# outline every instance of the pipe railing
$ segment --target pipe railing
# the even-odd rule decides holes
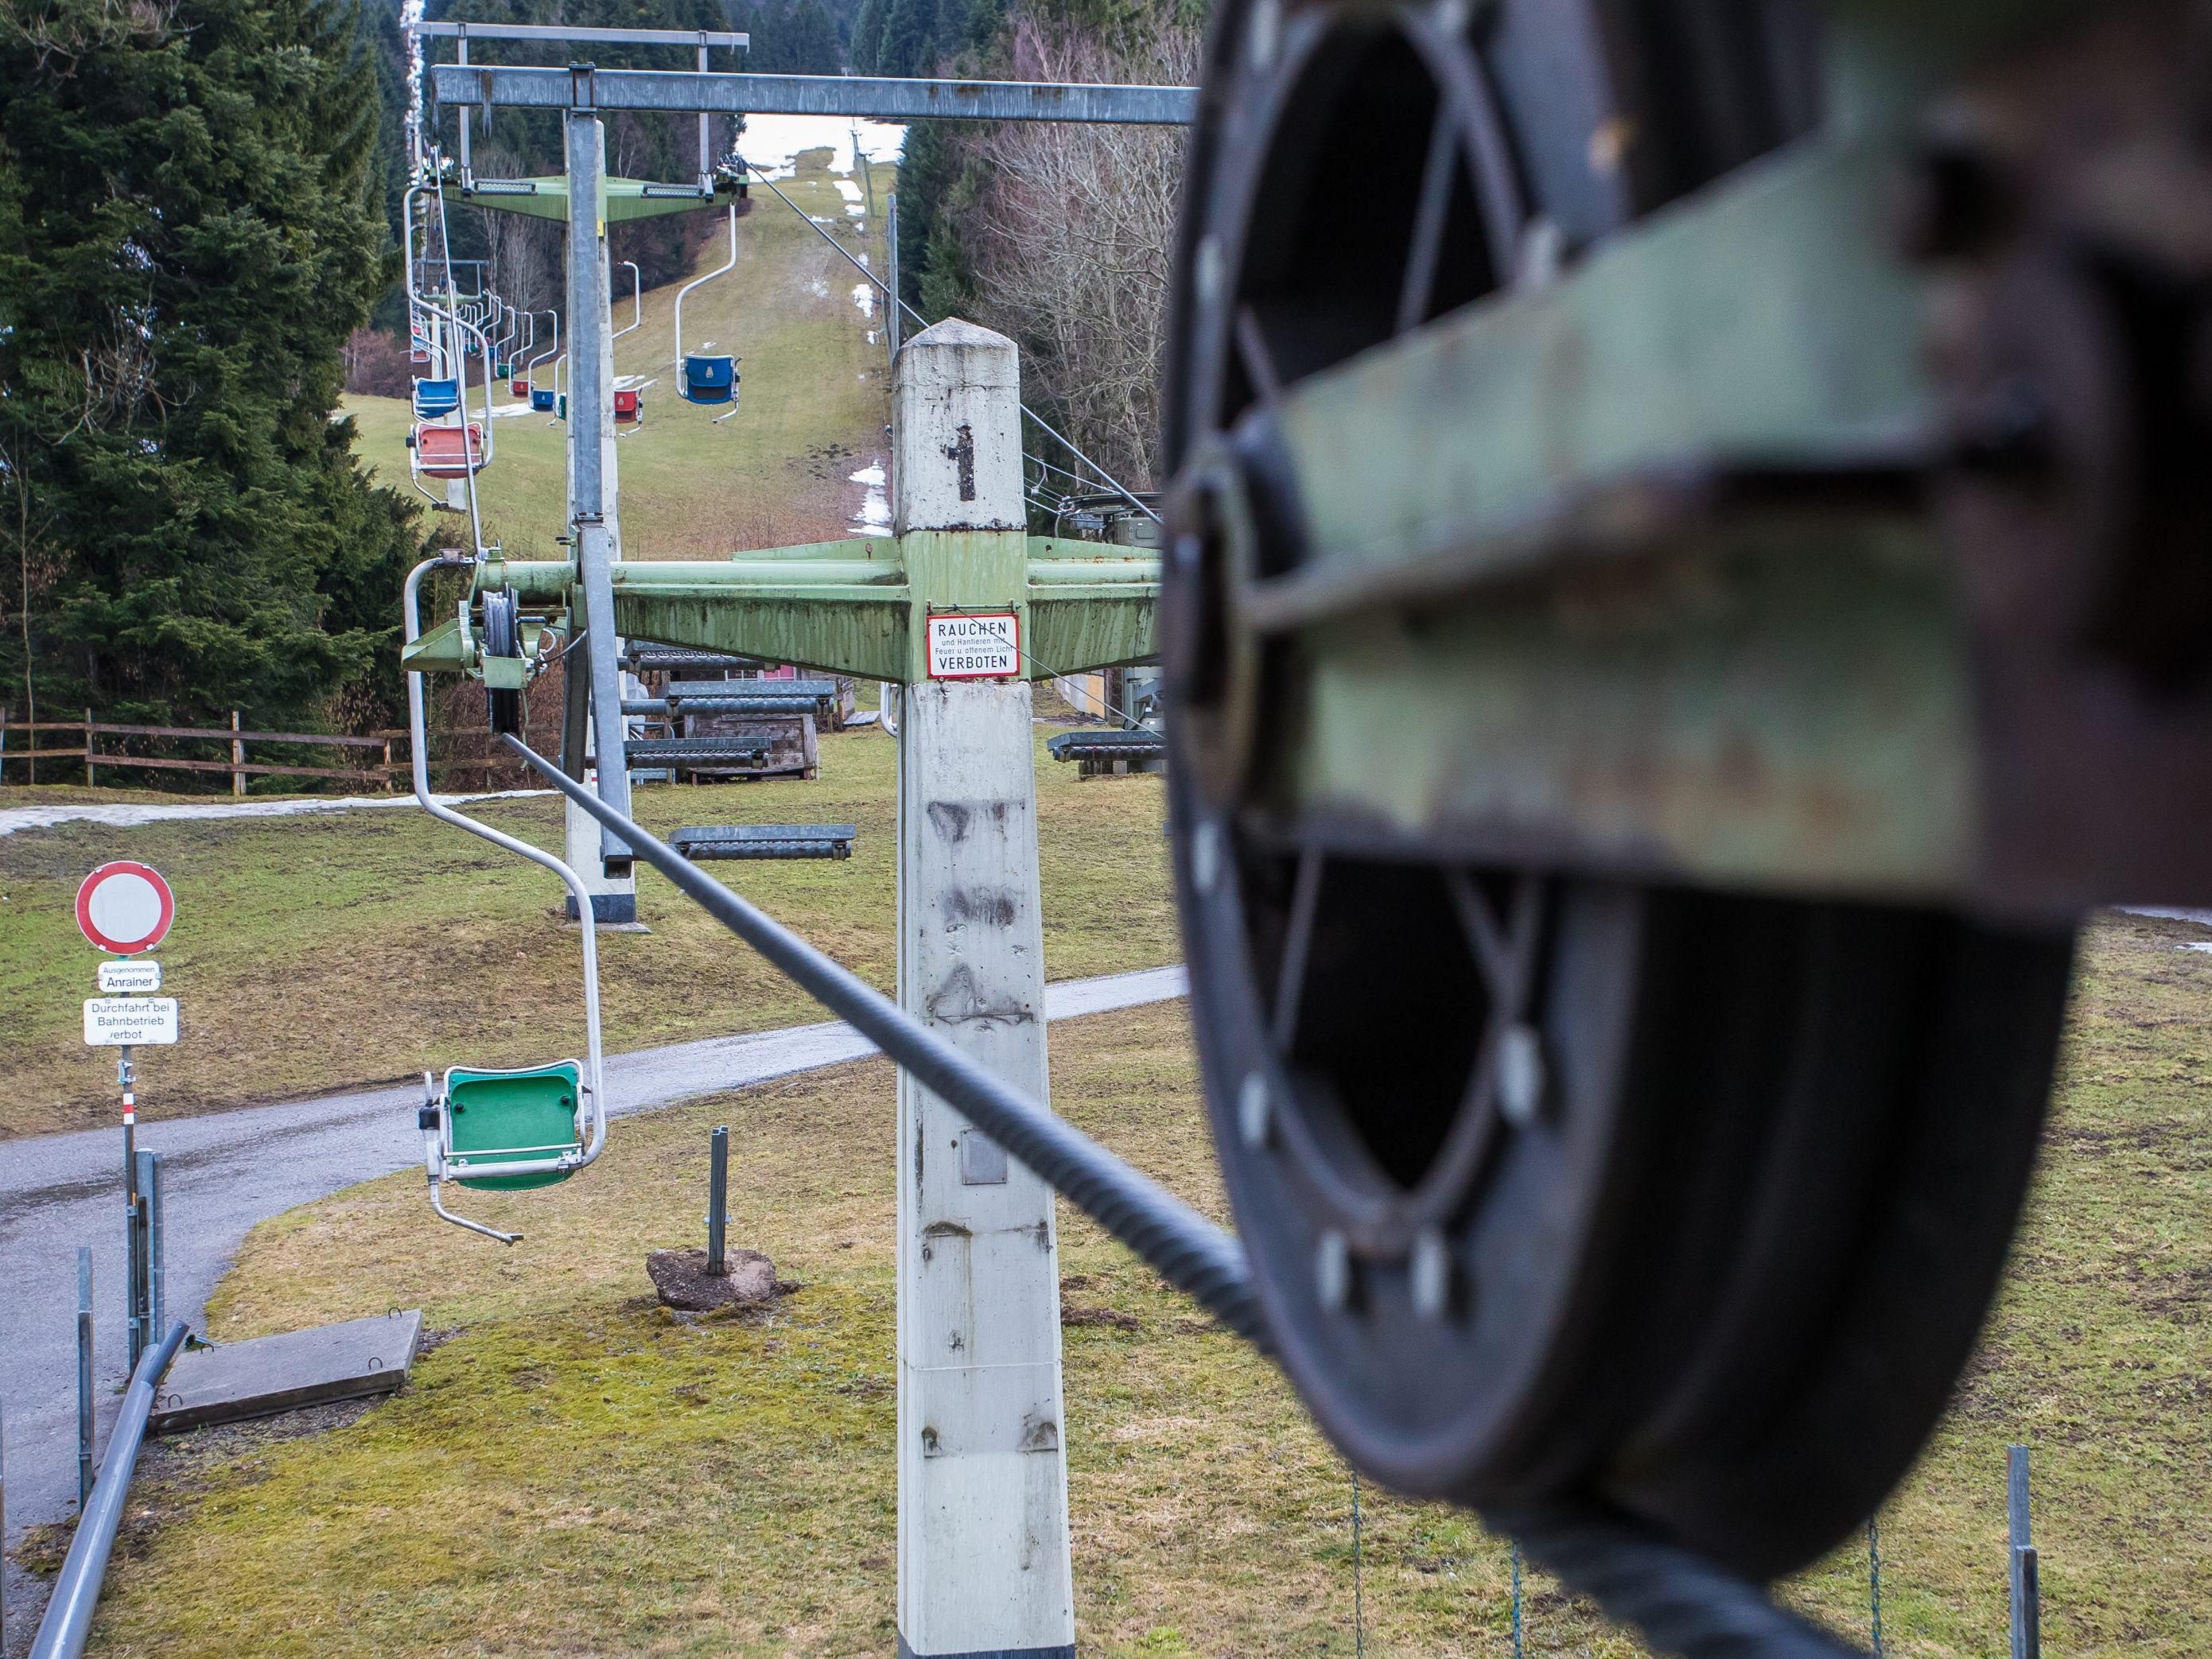
[[[99,1474],[83,1509],[29,1654],[29,1659],[75,1659],[84,1651],[104,1577],[155,1400],[157,1384],[186,1338],[186,1326],[182,1322],[172,1325],[161,1342],[143,1352],[131,1378]]]

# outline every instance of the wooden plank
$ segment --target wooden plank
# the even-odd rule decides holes
[[[38,760],[70,757],[82,758],[88,751],[81,747],[71,749],[11,750],[0,752],[0,760],[9,762],[19,760]],[[70,729],[82,730],[80,725]]]
[[[99,750],[89,757],[94,764],[102,767],[130,767],[223,773],[242,772],[250,775],[300,776],[354,780],[380,781],[386,769],[380,765],[351,769],[306,767],[253,763],[239,766],[228,760],[217,762],[133,756]]]
[[[65,722],[0,723],[0,732],[29,732],[62,731],[81,732],[85,727],[82,720]]]
[[[385,738],[338,735],[198,728],[181,728],[100,723],[91,727],[95,734],[130,735],[177,738],[198,738],[228,741],[234,738],[252,742],[276,742],[334,746],[381,747]],[[71,730],[83,730],[82,722],[72,724]]]

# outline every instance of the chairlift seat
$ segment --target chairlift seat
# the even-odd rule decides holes
[[[556,395],[552,390],[534,386],[529,387],[529,398],[532,411],[550,413],[556,410]]]
[[[512,374],[513,365],[509,361],[495,360],[494,365],[495,378],[501,380],[510,380]]]
[[[613,411],[615,421],[623,423],[634,422],[639,419],[641,398],[639,390],[635,388],[617,389],[613,394]]]
[[[443,379],[416,379],[413,383],[413,410],[417,420],[434,420],[453,412],[459,406],[461,397],[460,383],[458,378]]]
[[[428,477],[459,479],[483,467],[483,428],[472,422],[465,427],[423,424],[415,428],[415,448],[419,471]]]
[[[691,403],[704,404],[726,404],[732,400],[738,379],[734,356],[692,354],[685,356],[678,382],[679,395]]]
[[[580,1064],[571,1060],[544,1066],[507,1070],[453,1067],[445,1074],[441,1134],[447,1176],[467,1187],[483,1190],[519,1190],[548,1186],[568,1179],[573,1170],[470,1178],[468,1166],[582,1156],[585,1130]]]
[[[515,399],[526,400],[532,396],[532,385],[526,375],[517,374],[510,380],[510,394]]]

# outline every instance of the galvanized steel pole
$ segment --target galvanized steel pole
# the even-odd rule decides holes
[[[2033,1543],[2030,1501],[2028,1447],[2015,1443],[2008,1447],[2007,1480],[2011,1659],[2039,1659],[2039,1576],[2038,1553]]]
[[[596,70],[577,64],[564,76],[569,93],[565,132],[571,210],[568,246],[568,293],[570,340],[570,448],[574,483],[574,532],[586,625],[594,645],[589,657],[599,795],[607,805],[627,817],[629,798],[619,658],[610,571],[617,550],[609,452],[611,386],[603,222],[604,135],[595,100]],[[603,829],[599,836],[599,868],[604,879],[626,884],[633,879],[629,849],[617,836]],[[619,924],[635,921],[634,890],[602,895],[592,882],[596,920]]]
[[[710,1137],[709,1203],[708,1215],[707,1273],[719,1277],[726,1272],[726,1253],[728,1131],[726,1126],[714,1127]]]
[[[161,1153],[143,1149],[137,1153],[137,1184],[142,1248],[142,1273],[147,1321],[144,1328],[149,1333],[167,1330],[162,1232],[163,1222],[161,1183]]]
[[[93,1389],[94,1361],[93,1256],[89,1247],[79,1247],[78,1258],[77,1370],[79,1499],[81,1514],[92,1490],[95,1429]]]

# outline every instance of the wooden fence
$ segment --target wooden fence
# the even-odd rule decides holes
[[[391,790],[399,787],[410,763],[395,759],[395,746],[408,740],[404,729],[381,730],[361,736],[244,730],[234,710],[228,728],[190,728],[99,722],[88,709],[81,720],[15,722],[0,708],[0,782],[59,781],[64,761],[82,765],[83,783],[94,786],[100,772],[141,771],[228,774],[234,796],[244,796],[248,776],[264,775],[331,780]],[[374,751],[351,765],[319,766],[251,762],[246,757],[248,744],[278,744],[338,749],[352,756]],[[216,760],[131,753],[118,744],[101,748],[100,738],[227,744],[227,757]],[[453,754],[448,744],[447,787],[453,787],[453,770],[482,769],[487,789],[497,762],[489,754],[466,761]],[[483,738],[489,750],[489,728],[433,731],[431,740]],[[40,746],[40,735],[66,734],[77,740],[74,745]]]

